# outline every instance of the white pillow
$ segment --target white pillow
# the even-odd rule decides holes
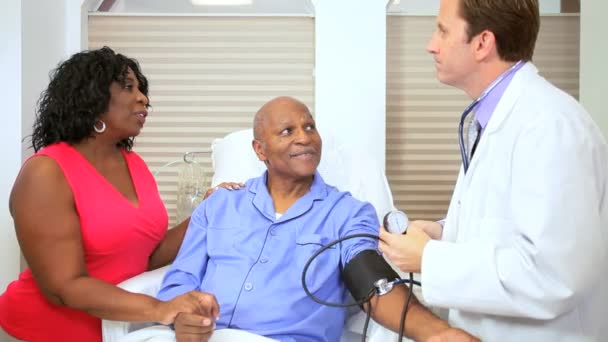
[[[357,153],[353,153],[344,148],[330,135],[323,135],[322,157],[318,170],[326,183],[335,186],[342,191],[348,191],[357,199],[370,202],[375,208],[380,221],[385,213],[394,209],[392,195],[386,178],[381,167],[373,157]],[[225,182],[244,182],[248,179],[260,176],[266,169],[265,164],[258,159],[252,147],[253,129],[247,129],[228,134],[225,138],[215,139],[212,144],[212,160],[214,171],[214,175],[212,179],[212,186]]]
[[[252,147],[253,133],[253,129],[246,129],[230,133],[223,138],[214,139],[211,147],[212,153],[212,163],[214,171],[211,186],[215,186],[223,182],[244,182],[249,179],[260,176],[266,169],[265,164],[259,160]]]
[[[382,223],[383,216],[390,211],[395,210],[392,194],[386,177],[381,167],[376,158],[364,154],[344,151],[342,152],[343,166],[345,173],[344,178],[338,179],[333,183],[327,182],[336,186],[343,191],[348,191],[357,199],[371,203],[375,208],[379,222]],[[325,180],[325,174],[320,171]]]

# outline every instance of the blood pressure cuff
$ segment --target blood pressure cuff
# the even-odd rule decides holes
[[[343,278],[347,287],[356,301],[360,301],[369,298],[371,291],[375,289],[374,283],[381,279],[387,279],[389,282],[400,277],[390,266],[378,252],[374,250],[364,250],[351,259],[342,271]]]

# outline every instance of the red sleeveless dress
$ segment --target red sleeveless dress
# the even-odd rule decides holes
[[[65,143],[59,143],[44,148],[33,156],[47,156],[53,158],[61,168],[72,190],[76,209],[80,219],[80,226],[87,270],[90,276],[115,284],[119,283],[146,270],[149,256],[164,236],[168,227],[168,219],[166,210],[158,192],[156,183],[146,164],[136,153],[123,151],[138,198],[138,208],[131,203],[102,176],[95,169],[76,149]],[[30,270],[26,269],[17,280],[9,284],[5,293],[0,296],[0,324],[4,330],[18,339],[35,342],[80,341],[101,341],[101,320],[82,311],[52,304],[43,296],[36,283]]]

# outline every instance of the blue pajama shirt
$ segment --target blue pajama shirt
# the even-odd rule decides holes
[[[220,317],[216,323],[218,329],[227,328],[241,329],[282,341],[339,341],[345,321],[346,309],[323,306],[308,298],[301,285],[301,275],[305,264],[313,253],[333,240],[350,234],[363,233],[378,235],[379,224],[374,208],[369,204],[355,199],[350,195],[324,183],[322,177],[316,172],[310,191],[298,200],[278,219],[266,185],[267,172],[261,176],[249,180],[244,188],[230,191],[220,188],[194,211],[185,237],[177,257],[164,279],[158,294],[159,299],[168,300],[192,290],[207,292],[215,295],[220,306]],[[345,241],[323,253],[312,263],[307,276],[307,286],[318,297],[329,302],[347,302],[350,297],[341,276],[340,269],[362,250],[377,250],[377,240],[367,238],[358,238]]]

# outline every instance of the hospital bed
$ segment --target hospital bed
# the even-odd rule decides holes
[[[381,167],[372,156],[351,153],[342,147],[330,136],[323,136],[322,159],[318,169],[325,181],[341,190],[350,192],[354,197],[371,203],[376,209],[379,219],[387,212],[394,209],[391,191]],[[258,160],[251,146],[253,131],[249,129],[231,133],[225,137],[214,141],[211,149],[214,172],[212,186],[226,181],[241,182],[260,175],[265,169],[264,164]],[[166,327],[145,324],[103,320],[102,325],[103,340],[107,342],[150,341],[174,341],[172,332]],[[144,273],[123,282],[119,286],[131,292],[144,293],[154,296],[158,291],[164,274],[168,267]],[[351,311],[343,332],[341,342],[361,341],[365,314],[356,306]],[[231,342],[235,341],[254,342],[272,341],[266,338],[240,331],[225,329],[214,332],[211,342]],[[369,342],[394,341],[398,340],[398,335],[377,324],[372,319],[367,333]]]

